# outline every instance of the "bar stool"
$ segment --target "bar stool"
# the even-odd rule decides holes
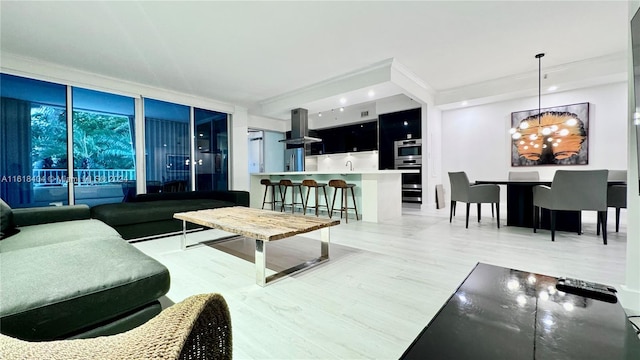
[[[278,183],[271,182],[271,180],[267,179],[261,179],[260,184],[265,186],[265,190],[263,200],[262,209],[264,209],[265,204],[271,204],[272,211],[275,211],[275,206],[277,202],[282,202],[282,197],[281,193],[282,193],[281,189]],[[271,190],[271,201],[266,201],[269,190]],[[278,188],[279,196],[280,200],[277,200],[276,195],[276,187]]]
[[[283,179],[278,182],[281,188],[281,195],[282,201],[281,211],[285,211],[285,206],[292,206],[292,214],[295,210],[295,205],[298,204],[302,205],[304,210],[304,203],[302,202],[303,198],[302,191],[302,183],[294,183],[288,179]],[[291,198],[291,203],[286,203],[286,196],[288,188],[292,188]],[[296,198],[296,187],[300,195],[300,202],[295,202]],[[282,191],[282,188],[284,188],[284,191]]]
[[[341,207],[340,205],[341,219],[342,217],[342,212],[345,211],[345,219],[348,224],[348,209],[352,209],[355,210],[356,220],[358,220],[358,215],[356,202],[354,190],[355,184],[347,184],[344,180],[340,179],[329,180],[329,186],[335,188],[331,209],[330,216],[331,217],[334,210],[335,201],[338,190],[341,190]],[[346,189],[350,189],[352,197],[353,203],[353,207],[348,207],[347,194]]]
[[[311,207],[315,209],[315,214],[318,218],[319,214],[319,207],[323,206],[327,208],[327,212],[329,215],[330,211],[328,204],[328,200],[326,192],[326,188],[327,184],[325,183],[319,183],[312,179],[307,179],[302,181],[302,185],[307,187],[306,199],[303,208],[303,212],[306,216],[306,212],[309,207],[308,202],[311,189],[314,188],[315,190],[315,206]],[[325,202],[324,206],[319,204],[319,192],[320,187],[324,193]]]

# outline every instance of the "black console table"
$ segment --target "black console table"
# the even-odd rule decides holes
[[[402,359],[640,359],[640,341],[619,302],[612,303],[558,291],[555,288],[558,278],[479,263],[400,358]]]

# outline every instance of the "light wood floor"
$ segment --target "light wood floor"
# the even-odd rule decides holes
[[[549,231],[542,230],[535,234],[529,229],[507,227],[505,219],[501,219],[502,228],[498,229],[489,209],[483,209],[483,222],[470,221],[469,230],[464,227],[464,211],[459,211],[452,224],[448,220],[448,209],[424,211],[405,207],[403,217],[390,223],[379,224],[351,221],[331,228],[330,262],[262,287],[255,285],[255,267],[252,263],[254,244],[248,240],[229,242],[213,247],[202,245],[183,251],[179,249],[179,237],[170,237],[133,244],[165,265],[170,269],[172,285],[166,299],[176,303],[193,294],[211,292],[221,293],[228,302],[232,318],[234,359],[397,359],[436,313],[478,261],[548,275],[574,277],[618,286],[623,283],[626,245],[626,222],[624,210],[620,233],[613,232],[614,222],[610,212],[609,245],[603,246],[601,237],[596,237],[595,215],[583,214],[583,235],[558,231],[555,242],[551,242]],[[273,269],[285,268],[320,255],[319,231],[267,244],[267,264]],[[213,239],[226,234],[215,229],[189,234],[189,243]]]

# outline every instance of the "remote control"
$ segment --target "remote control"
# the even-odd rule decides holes
[[[612,303],[617,303],[616,289],[613,287],[601,284],[570,278],[559,278],[556,285],[557,290],[576,295],[595,299]]]

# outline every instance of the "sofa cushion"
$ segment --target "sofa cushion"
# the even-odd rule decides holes
[[[123,241],[117,231],[100,221],[93,219],[88,220],[83,220],[67,221],[45,224],[21,227],[19,233],[11,237],[0,242],[0,252],[8,252],[28,248],[59,243],[72,242],[88,239],[97,239],[114,238]],[[78,239],[80,235],[83,239]]]
[[[50,339],[79,332],[129,312],[134,312],[168,292],[170,282],[168,270],[164,266],[121,239],[109,236],[105,238],[88,238],[78,239],[72,243],[64,242],[19,249],[9,252],[0,252],[0,272],[4,278],[0,285],[0,327],[4,334],[27,340]],[[45,237],[48,232],[39,236]]]
[[[167,200],[143,202],[120,203],[114,204],[105,204],[92,207],[91,212],[93,218],[98,219],[114,227],[125,225],[167,220],[171,220],[174,213],[223,207],[236,206],[235,203],[225,201],[210,199],[190,199],[186,200]]]
[[[14,228],[13,215],[12,210],[7,203],[0,199],[0,236],[4,237],[5,232],[10,232]]]

